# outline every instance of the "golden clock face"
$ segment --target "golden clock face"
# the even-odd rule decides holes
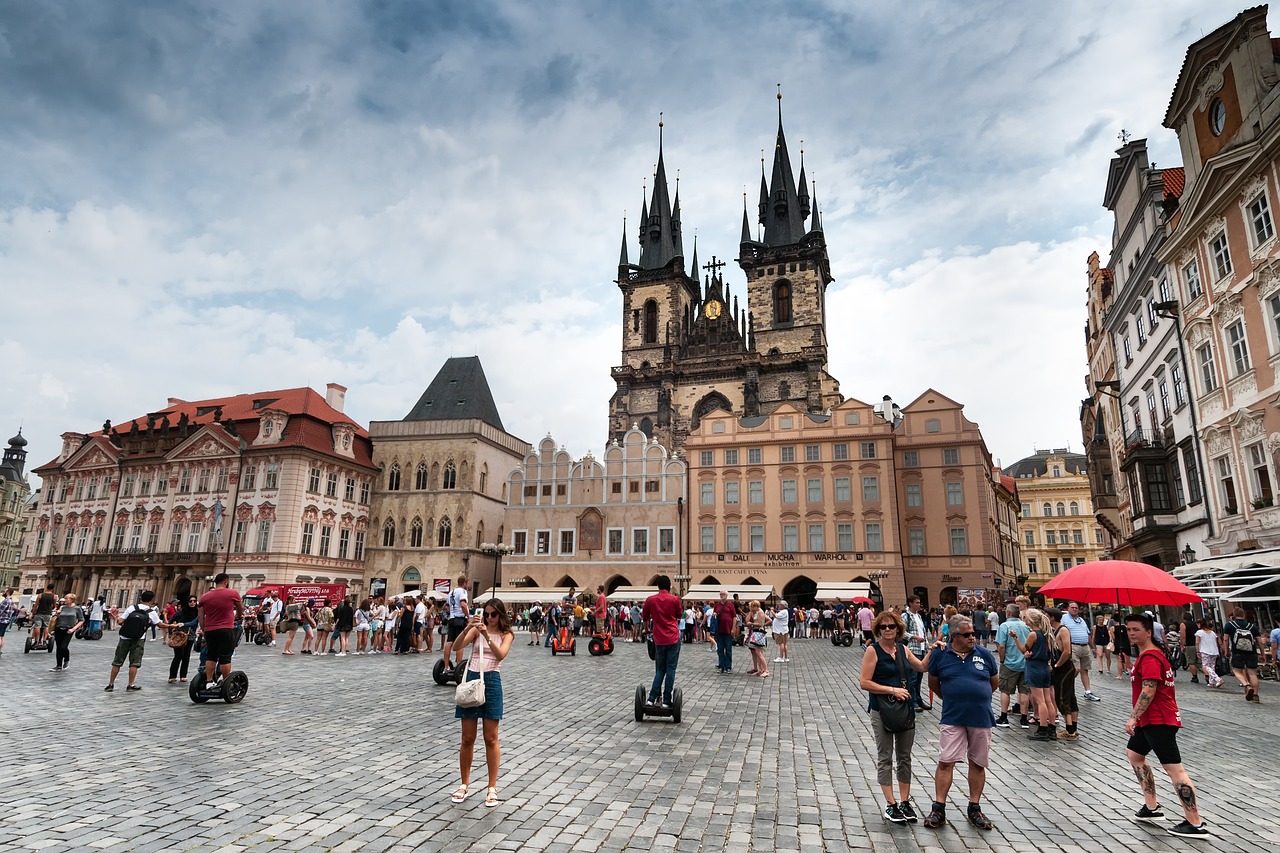
[[[715,320],[720,316],[722,309],[722,303],[713,299],[705,305],[705,315],[708,319]]]

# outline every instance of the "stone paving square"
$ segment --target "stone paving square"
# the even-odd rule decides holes
[[[447,799],[458,780],[459,723],[453,719],[452,689],[434,685],[429,673],[436,656],[283,657],[277,649],[242,645],[235,662],[252,680],[248,698],[240,705],[193,705],[184,686],[166,684],[170,651],[160,642],[149,643],[137,692],[103,693],[115,637],[73,643],[71,670],[52,674],[52,655],[22,653],[22,634],[11,632],[0,665],[0,728],[10,763],[0,783],[0,851],[360,851],[733,851],[992,851],[1271,850],[1280,842],[1271,794],[1280,788],[1280,753],[1274,736],[1280,684],[1264,684],[1262,705],[1246,704],[1237,685],[1210,692],[1181,678],[1177,689],[1186,724],[1178,740],[1215,837],[1191,842],[1128,819],[1142,801],[1123,753],[1128,681],[1093,676],[1102,703],[1082,703],[1081,740],[1037,745],[1019,728],[995,731],[984,808],[997,827],[985,834],[964,822],[965,772],[957,767],[946,827],[896,826],[884,821],[864,696],[854,685],[861,650],[836,648],[825,640],[793,641],[789,664],[771,664],[771,679],[748,678],[749,654],[735,648],[735,673],[720,676],[707,646],[682,646],[678,678],[685,697],[684,722],[633,721],[633,690],[653,674],[643,646],[621,642],[608,658],[554,656],[520,634],[503,668],[506,717],[502,724],[501,805],[484,808],[483,743],[477,743],[472,796],[459,806]],[[920,714],[914,753],[913,804],[923,815],[932,799],[937,740],[937,712]],[[1181,815],[1167,780],[1157,768],[1158,791],[1168,816]]]

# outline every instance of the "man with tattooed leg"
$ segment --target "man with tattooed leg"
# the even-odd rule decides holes
[[[1127,748],[1127,756],[1142,789],[1145,804],[1134,816],[1136,820],[1155,823],[1164,819],[1155,791],[1155,780],[1146,756],[1153,751],[1171,781],[1185,815],[1185,820],[1166,830],[1172,835],[1193,838],[1210,836],[1210,830],[1199,814],[1195,788],[1183,765],[1176,739],[1181,723],[1181,716],[1176,702],[1174,672],[1161,648],[1154,643],[1153,618],[1145,614],[1133,613],[1124,618],[1129,641],[1140,651],[1131,670],[1133,710],[1126,722],[1126,731],[1130,736]]]

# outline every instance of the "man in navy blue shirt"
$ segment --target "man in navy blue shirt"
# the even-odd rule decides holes
[[[980,800],[984,787],[991,735],[995,720],[991,707],[991,698],[999,683],[997,663],[989,651],[977,644],[973,621],[957,614],[948,622],[950,646],[931,657],[928,668],[930,689],[943,700],[940,724],[940,757],[935,776],[935,801],[923,825],[935,829],[946,823],[945,804],[952,782],[954,766],[962,759],[967,759],[970,796],[967,817],[970,823],[982,830],[990,830],[994,824],[981,812]]]

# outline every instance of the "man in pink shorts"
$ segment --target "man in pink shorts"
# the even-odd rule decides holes
[[[982,812],[980,802],[985,783],[991,733],[995,720],[991,707],[991,698],[999,683],[997,663],[989,651],[977,644],[974,626],[970,619],[957,615],[948,622],[949,644],[941,653],[934,653],[929,662],[929,685],[934,694],[942,698],[942,716],[940,722],[940,756],[935,776],[935,800],[923,825],[935,829],[946,823],[945,804],[952,782],[954,766],[962,760],[968,761],[969,798],[967,820],[978,829],[990,830],[994,825]]]

